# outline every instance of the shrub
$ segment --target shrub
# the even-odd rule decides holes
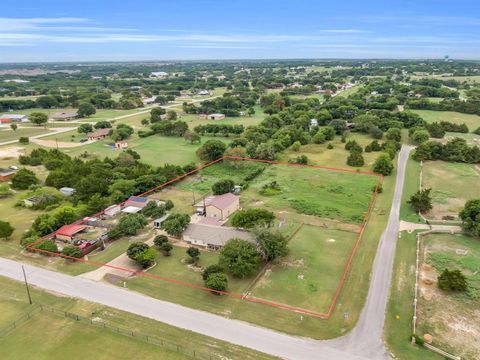
[[[232,191],[234,187],[235,184],[233,180],[229,179],[225,179],[217,182],[212,185],[212,191],[214,195],[220,195],[228,193]]]
[[[160,249],[163,255],[166,256],[170,256],[173,248],[172,244],[168,242],[164,242],[160,247]]]
[[[385,153],[382,153],[376,160],[373,167],[373,171],[382,175],[387,176],[391,174],[393,170],[393,164],[389,155]]]
[[[44,241],[34,245],[33,248],[41,250],[48,251],[46,252],[58,253],[58,248],[54,240],[46,240]]]
[[[459,270],[453,270],[445,269],[438,278],[438,284],[439,288],[445,291],[452,291],[463,292],[467,290],[467,280],[465,275]]]
[[[215,273],[222,273],[224,272],[224,268],[217,264],[216,264],[208,266],[202,273],[202,277],[204,281],[205,280],[212,274]]]
[[[20,137],[19,139],[19,143],[23,145],[29,144],[29,137]]]
[[[228,279],[225,273],[218,272],[216,273],[211,273],[205,281],[205,286],[210,289],[215,290],[217,290],[212,293],[219,295],[222,294],[216,291],[224,291],[227,289],[228,285]]]
[[[259,264],[259,255],[256,246],[252,243],[248,241],[239,239],[230,239],[222,249],[220,252],[219,260],[219,264],[229,271],[234,276],[240,278],[251,276],[257,271]]]
[[[62,254],[69,257],[80,258],[82,257],[82,251],[76,246],[70,245],[68,245],[64,247],[62,251]]]
[[[168,242],[168,237],[165,235],[156,235],[154,239],[154,245],[158,247],[159,249],[164,243]]]
[[[265,209],[257,208],[251,208],[236,212],[233,216],[231,222],[234,227],[245,228],[252,228],[259,225],[266,226],[270,226],[273,222],[275,218],[274,213]]]

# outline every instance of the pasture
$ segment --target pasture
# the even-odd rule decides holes
[[[423,163],[423,188],[433,188],[431,193],[433,208],[428,215],[434,219],[441,219],[446,216],[458,218],[458,214],[463,207],[466,201],[480,197],[480,169],[477,165],[471,164],[453,163],[438,161],[428,161]]]
[[[427,123],[446,121],[451,122],[457,124],[461,124],[465,123],[471,132],[480,127],[480,116],[471,114],[465,114],[456,112],[444,111],[422,110],[410,110],[413,112],[421,116]]]

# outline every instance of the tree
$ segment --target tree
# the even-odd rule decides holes
[[[131,126],[122,123],[122,124],[117,125],[117,128],[110,134],[111,138],[115,141],[119,141],[124,140],[131,136],[134,132],[134,130]]]
[[[13,233],[14,229],[9,222],[7,222],[0,220],[0,238],[8,239],[11,235]]]
[[[142,119],[141,122],[142,125],[146,126],[150,124],[150,121],[147,119]]]
[[[71,245],[66,245],[62,250],[62,254],[68,257],[79,258],[83,257],[82,256],[82,252],[79,248],[79,247]]]
[[[292,151],[298,152],[300,150],[301,146],[301,145],[300,141],[295,141],[291,146]]]
[[[122,233],[126,235],[136,235],[138,231],[142,229],[146,226],[148,222],[146,217],[142,214],[129,214],[121,218],[117,226]]]
[[[226,156],[230,156],[242,158],[246,158],[248,157],[247,152],[245,148],[241,146],[233,146],[226,150],[224,154]],[[243,160],[225,158],[227,159],[223,160],[226,164],[227,165],[233,168],[238,169],[243,168],[248,166],[249,164]],[[229,145],[232,146],[232,144]]]
[[[387,153],[382,153],[376,160],[373,166],[373,171],[382,175],[387,176],[391,174],[393,170],[393,164],[390,157]]]
[[[78,125],[77,132],[79,133],[83,133],[87,134],[88,133],[93,132],[93,128],[91,124],[87,123],[84,123],[79,126]]]
[[[288,240],[283,234],[278,231],[271,231],[265,228],[261,228],[255,232],[256,238],[260,253],[264,260],[269,261],[285,256],[288,252],[287,243],[288,245]]]
[[[24,190],[28,189],[31,185],[35,185],[39,183],[39,181],[35,175],[32,171],[24,168],[23,168],[16,172],[16,174],[12,177],[11,182],[11,187],[14,189],[20,190]]]
[[[184,139],[192,144],[201,142],[201,136],[195,132],[192,132],[187,130],[184,135]]]
[[[215,290],[213,293],[220,295],[222,291],[226,290],[228,286],[228,279],[226,274],[221,272],[215,272],[217,273],[212,273],[205,281],[205,286],[210,289]]]
[[[148,249],[138,254],[135,260],[142,268],[146,268],[150,266],[154,263],[155,259],[155,252],[152,248],[148,248]]]
[[[222,249],[219,256],[219,265],[228,270],[234,277],[243,278],[253,275],[257,271],[259,264],[259,255],[255,245],[248,241],[234,238],[229,240]]]
[[[168,242],[168,237],[165,235],[156,235],[154,239],[154,245],[158,247],[159,249],[164,243]]]
[[[215,273],[222,273],[224,272],[224,268],[217,264],[215,264],[208,266],[202,273],[202,277],[204,281],[212,274]]]
[[[271,225],[275,219],[274,213],[265,209],[259,208],[250,208],[248,209],[240,210],[233,215],[231,222],[234,227],[243,228],[252,228],[256,226],[271,226]]]
[[[172,110],[168,110],[166,114],[167,116],[167,120],[172,121],[177,120],[177,116],[178,118],[176,111]]]
[[[103,120],[95,123],[94,128],[97,129],[112,128],[112,123],[108,121],[104,120]]]
[[[47,123],[48,119],[48,118],[47,114],[39,112],[32,112],[29,116],[29,121],[39,126]]]
[[[130,244],[127,250],[127,256],[131,259],[135,261],[144,268],[150,266],[153,262],[155,258],[155,253],[146,243],[140,242],[135,242]]]
[[[417,191],[416,193],[411,196],[408,202],[414,210],[415,212],[419,213],[423,213],[427,212],[432,209],[432,199],[430,195],[431,189],[430,187],[429,189],[425,189]]]
[[[164,256],[170,256],[173,248],[172,244],[168,242],[164,242],[160,247],[160,249]]]
[[[25,145],[29,143],[29,137],[20,137],[19,139],[19,143],[23,145]]]
[[[187,214],[172,214],[162,223],[162,227],[169,235],[179,237],[187,227],[190,222],[190,216]]]
[[[223,156],[226,149],[226,145],[222,141],[218,140],[207,140],[197,151],[197,155],[201,160],[208,161],[213,161]]]
[[[228,193],[232,191],[234,187],[235,184],[233,180],[229,179],[225,179],[217,182],[212,185],[212,191],[214,195],[220,195]]]
[[[400,142],[402,137],[401,134],[401,130],[398,128],[389,128],[386,133],[386,138],[389,140]]]
[[[253,107],[249,107],[247,110],[247,115],[250,117],[254,115],[255,113],[255,109]]]
[[[200,252],[198,248],[193,247],[189,247],[186,251],[187,255],[189,255],[191,259],[191,262],[196,266],[198,263],[200,256]]]
[[[453,291],[462,292],[467,290],[467,280],[465,275],[459,270],[454,270],[444,269],[440,276],[438,278],[438,284],[439,288],[445,291]]]
[[[461,211],[459,215],[462,221],[462,225],[465,231],[475,236],[480,236],[480,199],[476,199],[467,201],[464,207]]]
[[[12,123],[10,126],[10,128],[14,131],[16,131],[18,127],[16,124]]]
[[[34,245],[33,247],[36,249],[43,250],[48,253],[58,253],[58,249],[57,245],[54,240],[46,240]]]
[[[88,117],[96,113],[96,110],[94,106],[90,103],[84,102],[86,103],[83,103],[79,104],[77,112],[80,118],[81,117]]]
[[[415,143],[420,144],[425,142],[429,140],[430,136],[429,132],[428,131],[423,129],[418,129],[420,130],[416,130],[412,135],[412,139]]]
[[[357,151],[352,151],[348,157],[347,160],[347,165],[354,167],[360,167],[364,165],[364,159],[361,153]]]
[[[347,129],[347,123],[345,120],[337,119],[333,119],[329,124],[330,128],[331,126],[335,131],[335,133],[340,135],[341,134]]]
[[[153,108],[150,113],[150,122],[153,123],[158,122],[162,120],[161,117],[163,115],[166,113],[166,110],[160,107],[155,107],[157,108]]]

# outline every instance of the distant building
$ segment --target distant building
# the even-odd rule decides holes
[[[99,129],[94,132],[90,133],[87,134],[88,141],[89,140],[98,140],[106,138],[109,134],[111,130],[112,129],[106,128],[102,129]]]
[[[78,116],[79,116],[77,112],[59,112],[61,113],[56,113],[52,115],[52,119],[55,120],[63,121],[66,120],[70,120],[78,118]]]
[[[220,120],[225,119],[225,115],[223,114],[200,114],[199,117],[200,119],[211,120]]]
[[[314,127],[318,126],[318,120],[314,118],[310,119],[310,124],[309,126],[311,130]]]
[[[116,215],[121,212],[121,206],[119,205],[113,205],[107,208],[103,211],[103,215],[107,216],[108,217],[112,217]]]
[[[132,196],[123,204],[123,208],[121,211],[125,213],[136,213],[143,209],[148,203],[149,199],[145,197],[133,196]]]
[[[9,168],[7,169],[4,168],[0,168],[0,182],[5,182],[10,181],[10,180],[15,174],[17,170]]]
[[[67,196],[72,196],[75,192],[76,190],[74,188],[68,187],[63,187],[58,190],[64,195]]]
[[[240,208],[239,197],[231,193],[227,193],[222,195],[215,195],[207,197],[203,200],[194,205],[196,209],[196,213],[203,216],[216,218],[218,220],[225,220],[232,214]]]
[[[168,76],[168,73],[167,72],[159,71],[157,72],[151,72],[150,77],[153,78],[160,78]]]
[[[128,148],[128,142],[126,141],[119,141],[115,143],[115,148],[118,149],[124,149]]]
[[[9,120],[8,122],[28,122],[28,117],[27,115],[19,114],[4,114],[0,116],[0,121],[7,123],[7,122],[2,120]]]
[[[210,95],[210,92],[207,90],[200,90],[198,93],[198,95],[203,95],[201,96]]]
[[[159,218],[154,220],[153,223],[154,228],[155,228],[159,229],[163,223],[170,215],[171,214],[167,214]]]

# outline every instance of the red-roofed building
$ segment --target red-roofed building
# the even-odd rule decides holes
[[[97,140],[106,138],[109,134],[111,130],[112,129],[106,128],[102,128],[104,129],[99,129],[94,132],[90,133],[87,134],[88,141],[89,140]]]
[[[67,241],[72,241],[74,236],[87,228],[88,227],[84,225],[72,224],[68,224],[70,225],[65,225],[58,229],[55,233],[55,237],[60,240]]]

